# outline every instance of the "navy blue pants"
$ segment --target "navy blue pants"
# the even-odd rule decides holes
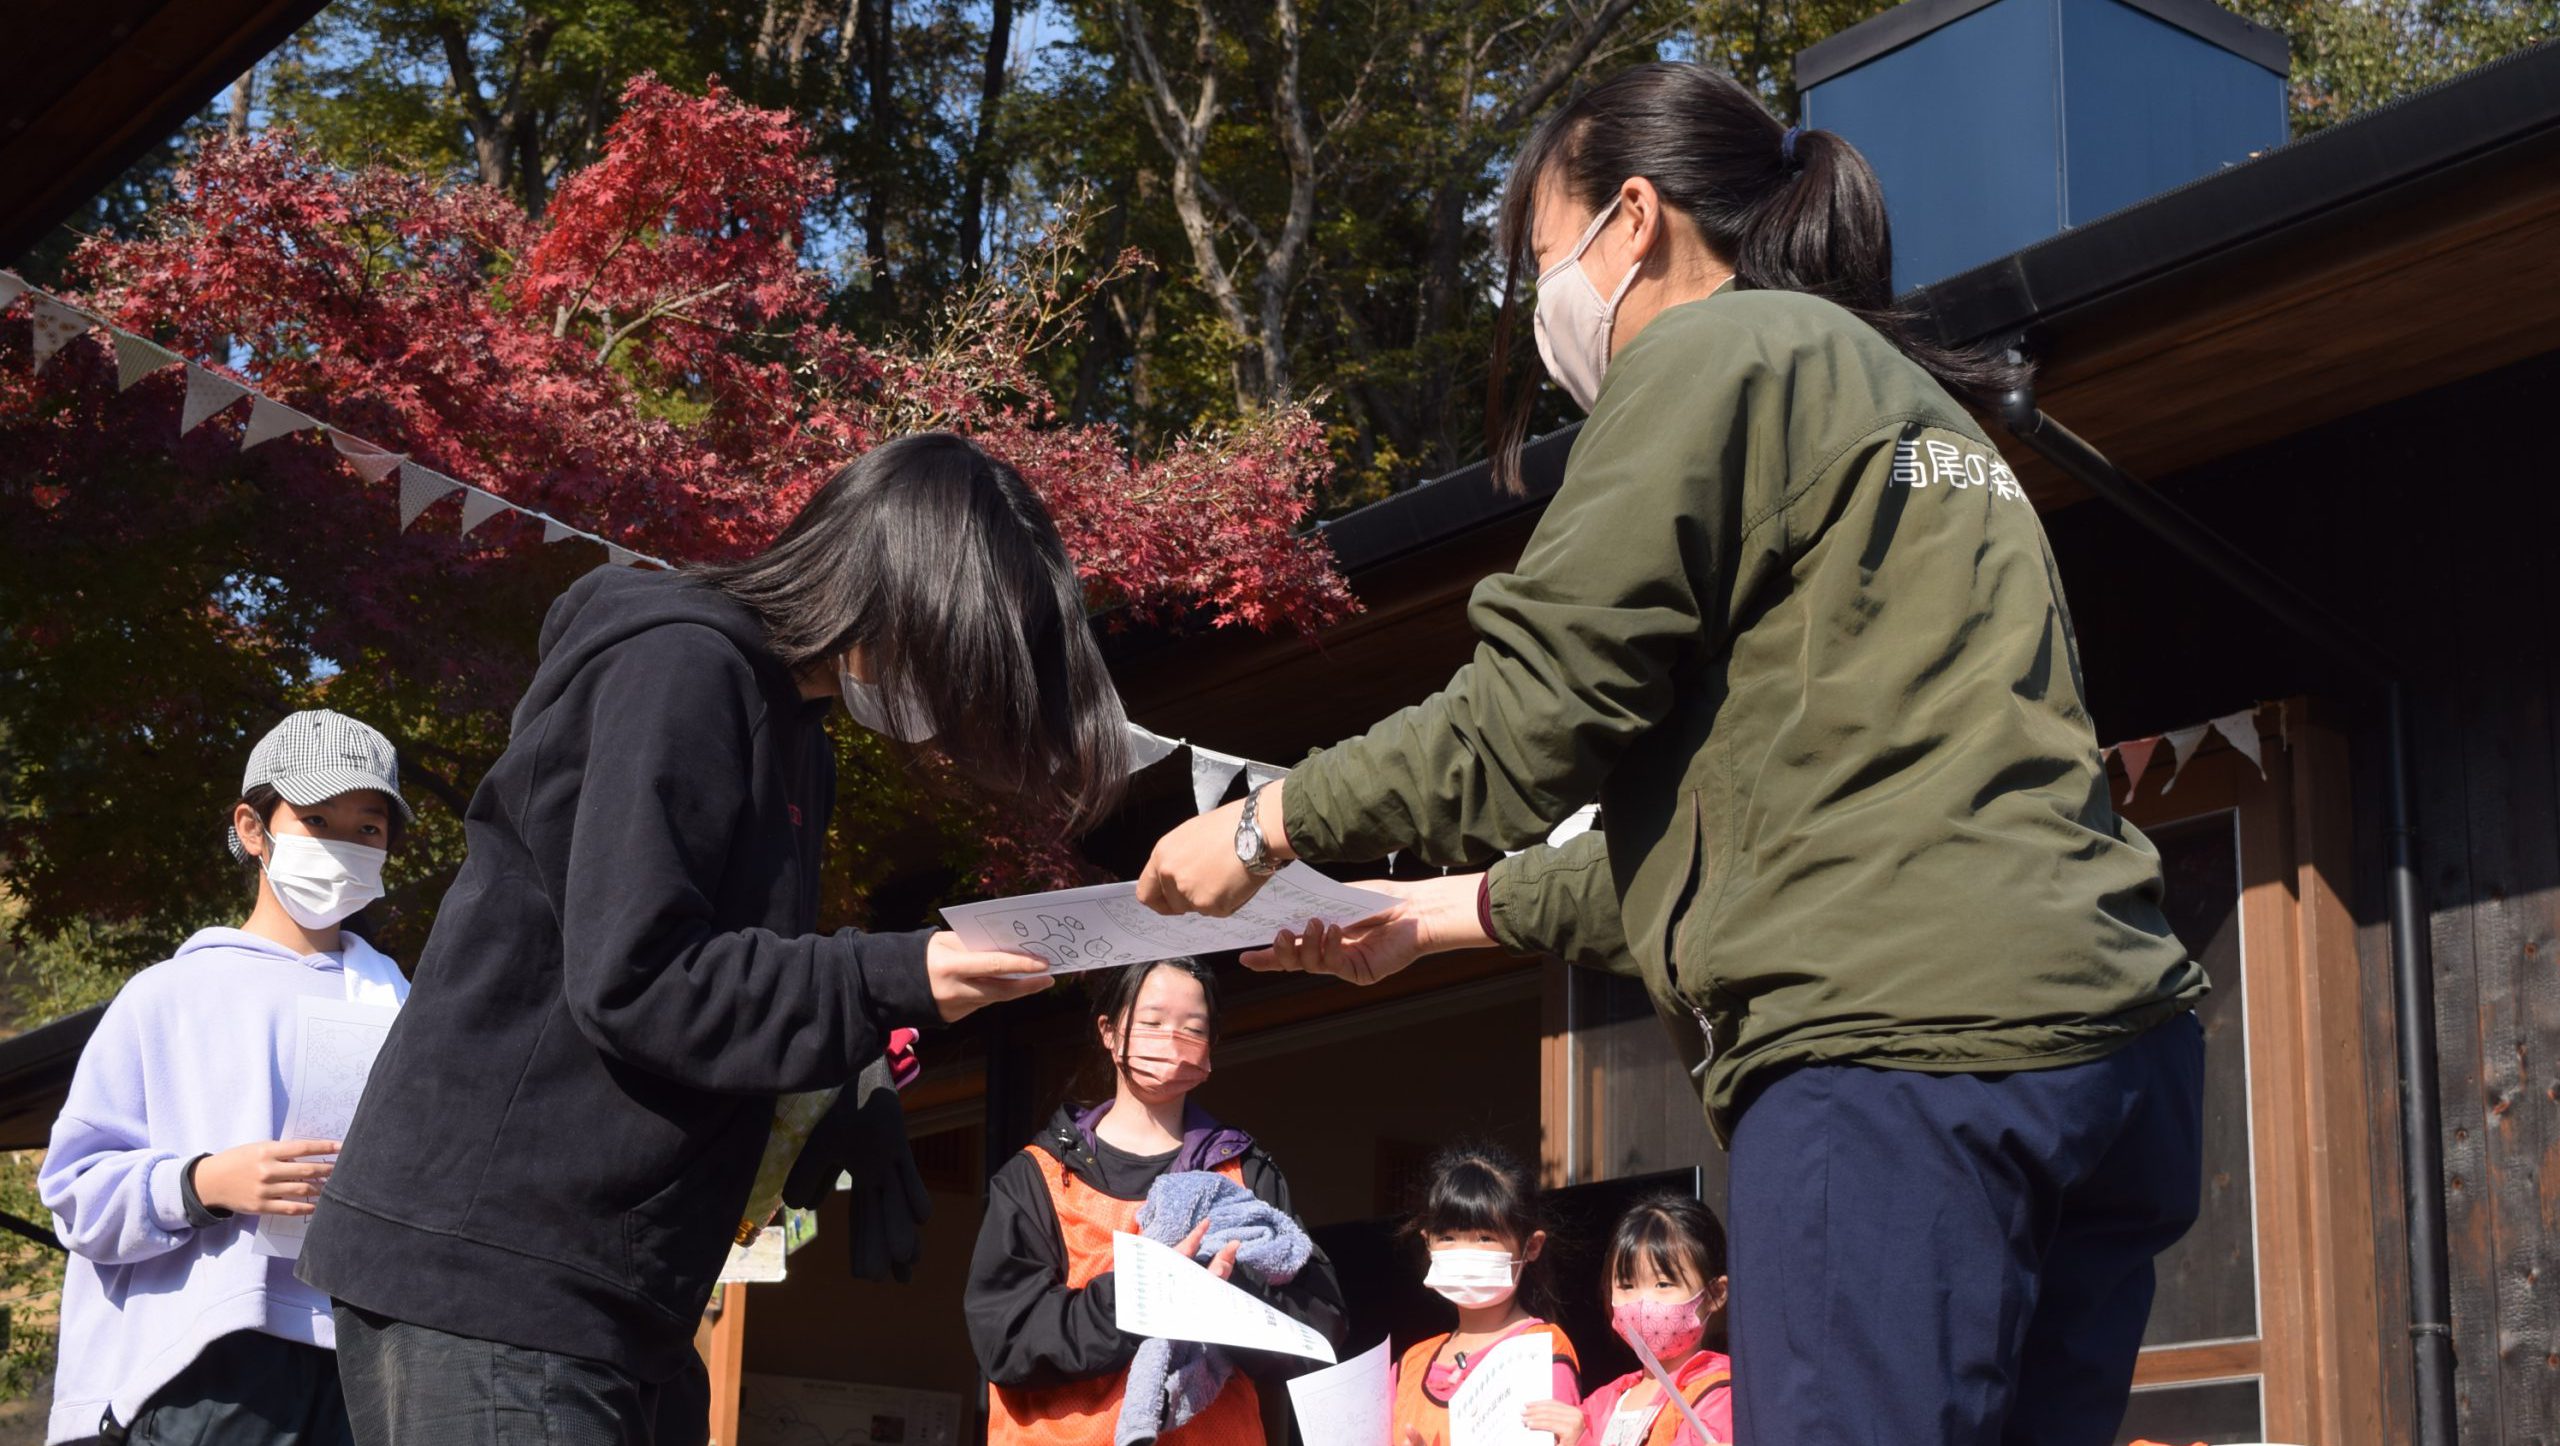
[[[2194,1016],[2184,1013],[2100,1060],[2068,1067],[2001,1074],[1938,1074],[1854,1066],[1809,1066],[1782,1075],[1747,1105],[1734,1134],[1730,1162],[1731,1312],[1737,1440],[1766,1446],[2113,1446],[2154,1293],[2153,1256],[2183,1236],[2199,1210],[2203,1037]]]

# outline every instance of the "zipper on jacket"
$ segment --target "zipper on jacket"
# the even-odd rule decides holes
[[[1701,1007],[1693,1001],[1688,1000],[1684,994],[1683,1002],[1699,1026],[1704,1040],[1705,1054],[1700,1063],[1690,1072],[1693,1079],[1702,1079],[1715,1056],[1717,1046],[1712,1023]]]

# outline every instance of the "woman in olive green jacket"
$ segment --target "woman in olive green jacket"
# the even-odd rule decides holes
[[[2197,1207],[2202,976],[2161,915],[2157,853],[2112,807],[2052,556],[2020,483],[1963,405],[2014,380],[2002,361],[1918,342],[1892,311],[1882,192],[1862,157],[1830,133],[1786,129],[1730,79],[1693,65],[1643,65],[1594,88],[1542,124],[1515,165],[1501,220],[1508,262],[1497,388],[1522,262],[1537,269],[1536,336],[1549,373],[1590,416],[1520,564],[1475,591],[1476,656],[1439,693],[1160,841],[1140,885],[1155,908],[1231,913],[1279,860],[1372,860],[1397,850],[1489,871],[1394,887],[1401,907],[1366,923],[1284,936],[1247,963],[1375,980],[1430,952],[1495,944],[1642,976],[1665,1017],[1690,1022],[1709,1120],[1731,1148],[1736,1431],[1744,1442],[2112,1442],[2151,1297],[2153,1255],[2183,1234]],[[1552,849],[1538,841],[1596,797],[1603,829]],[[1495,463],[1517,475],[1517,400]]]

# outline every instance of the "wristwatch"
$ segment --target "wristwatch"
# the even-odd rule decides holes
[[[1235,852],[1250,876],[1258,878],[1267,877],[1278,871],[1282,864],[1270,851],[1259,824],[1258,807],[1262,788],[1258,787],[1247,794],[1235,837]]]

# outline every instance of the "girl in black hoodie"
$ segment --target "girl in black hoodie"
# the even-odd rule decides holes
[[[1016,473],[959,437],[935,433],[880,445],[828,482],[768,550],[742,564],[675,574],[601,569],[553,606],[509,743],[465,815],[469,856],[445,901],[308,1238],[300,1274],[336,1299],[340,1371],[359,1439],[371,1446],[500,1440],[510,1401],[535,1403],[554,1441],[699,1442],[707,1433],[704,1381],[689,1341],[741,1218],[779,1094],[842,1086],[879,1057],[891,1028],[944,1022],[1045,986],[1037,960],[963,950],[948,933],[815,932],[821,849],[835,788],[824,723],[840,699],[863,726],[913,745],[930,741],[975,779],[1087,821],[1113,802],[1126,776],[1125,719],[1083,618],[1081,586],[1049,517]]]

